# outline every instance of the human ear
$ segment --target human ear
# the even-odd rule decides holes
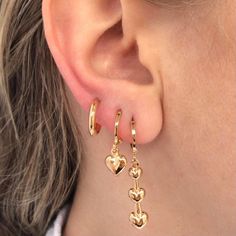
[[[145,60],[140,59],[139,50],[139,46],[136,39],[135,28],[130,22],[127,17],[130,13],[126,1],[116,0],[43,0],[42,10],[45,34],[49,47],[59,70],[75,98],[84,110],[88,111],[91,104],[94,98],[98,98],[100,102],[97,112],[97,122],[108,129],[113,133],[114,126],[115,114],[118,109],[122,109],[122,116],[119,129],[119,134],[124,141],[131,141],[130,126],[130,121],[133,116],[136,122],[137,138],[137,143],[146,143],[151,141],[159,134],[162,127],[162,119],[161,90],[160,85],[152,75],[150,71],[145,65]]]

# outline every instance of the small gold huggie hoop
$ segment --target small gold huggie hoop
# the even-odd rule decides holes
[[[132,117],[131,124],[131,131],[132,139],[132,143],[130,144],[131,146],[132,151],[135,152],[133,151],[137,152],[136,145],[136,135],[135,122],[133,118]]]
[[[121,141],[120,137],[119,139],[118,131],[120,120],[122,113],[122,111],[120,110],[118,110],[116,115],[114,129],[114,142],[117,146]]]
[[[118,110],[116,114],[115,120],[114,131],[114,142],[111,151],[111,153],[106,157],[105,162],[108,168],[113,174],[118,175],[125,167],[127,162],[126,157],[119,152],[119,144],[121,143],[121,139],[118,134],[118,130],[121,116],[122,115],[122,111],[120,110]]]
[[[89,132],[91,136],[93,136],[99,133],[100,132],[101,126],[100,124],[96,123],[96,113],[97,107],[99,103],[99,100],[98,99],[94,99],[94,100],[90,107],[89,116]]]

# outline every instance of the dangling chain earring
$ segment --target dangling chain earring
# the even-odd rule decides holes
[[[121,142],[121,140],[118,134],[118,130],[121,116],[122,115],[122,111],[118,109],[115,120],[114,135],[114,142],[111,150],[111,154],[106,157],[105,161],[108,168],[113,174],[118,175],[125,167],[127,162],[126,157],[119,152],[119,145]]]
[[[96,123],[96,113],[97,107],[99,103],[99,100],[98,99],[94,99],[94,100],[90,107],[89,116],[89,132],[91,136],[93,136],[99,133],[100,132],[101,126],[100,124]]]
[[[147,213],[142,211],[141,205],[141,201],[143,200],[145,195],[145,191],[144,189],[139,187],[139,179],[143,171],[142,170],[136,156],[137,152],[136,143],[136,135],[135,122],[133,118],[132,117],[131,123],[131,127],[132,141],[131,145],[132,153],[132,165],[130,169],[129,170],[129,174],[132,178],[134,183],[134,187],[129,190],[128,194],[131,199],[135,202],[135,210],[130,214],[129,219],[134,226],[139,229],[143,228],[146,224],[148,220],[148,215]]]

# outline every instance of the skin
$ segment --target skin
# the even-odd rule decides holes
[[[223,1],[197,0],[188,4],[181,1],[162,1],[169,4],[154,5],[142,0],[117,1],[105,0],[81,1],[71,0],[43,0],[43,16],[46,36],[50,49],[58,67],[63,76],[68,87],[68,95],[74,116],[82,133],[85,154],[82,159],[80,178],[74,200],[63,232],[64,236],[82,235],[87,236],[93,235],[114,236],[122,235],[137,236],[141,235],[156,236],[236,236],[236,77],[236,0]],[[130,117],[134,115],[137,125],[138,157],[144,172],[140,182],[147,192],[142,207],[149,215],[149,222],[143,230],[139,231],[129,225],[128,216],[133,209],[133,205],[126,193],[133,183],[127,174],[127,168],[119,177],[115,177],[105,168],[104,161],[112,146],[114,118],[117,108],[121,108],[123,113],[119,131],[124,141],[120,147],[121,151],[130,160],[131,152],[128,144],[131,138],[129,126]],[[96,96],[101,102],[98,108],[97,119],[102,125],[102,131],[95,137],[90,137],[87,130],[89,105]],[[117,23],[122,19],[122,25]]]

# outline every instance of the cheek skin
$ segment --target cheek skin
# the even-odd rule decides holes
[[[165,98],[164,105],[166,124],[166,134],[170,135],[169,139],[174,148],[177,152],[181,147],[180,156],[174,156],[179,161],[187,168],[183,171],[197,180],[196,186],[191,186],[202,190],[202,193],[209,193],[212,197],[212,202],[217,201],[216,206],[221,200],[221,204],[226,204],[230,208],[235,205],[232,200],[236,201],[236,157],[236,95],[236,75],[235,71],[236,65],[235,61],[228,50],[217,37],[208,45],[211,47],[206,47],[206,41],[201,39],[197,39],[198,35],[187,35],[188,42],[180,45],[172,41],[166,60],[162,64],[162,74]],[[190,43],[194,39],[196,48]],[[233,214],[236,215],[236,207]],[[220,44],[222,48],[217,48]]]
[[[194,204],[188,204],[192,207],[198,209],[202,223],[209,225],[213,220],[212,224],[217,223],[216,232],[233,232],[232,226],[236,219],[236,114],[236,59],[228,39],[217,29],[213,23],[204,21],[191,24],[178,31],[174,30],[167,37],[165,41],[166,47],[160,50],[159,58],[161,58],[161,72],[163,80],[165,120],[165,134],[168,134],[169,145],[167,145],[166,151],[171,150],[170,156],[174,156],[176,161],[173,170],[178,175],[176,169],[181,170],[183,177],[180,181],[185,183],[183,198],[188,202]],[[174,183],[175,186],[181,183]]]
[[[170,204],[183,205],[182,212],[189,216],[194,216],[195,222],[200,223],[199,227],[212,228],[218,236],[220,231],[224,235],[234,235],[236,230],[236,147],[236,52],[234,46],[236,42],[235,29],[233,25],[236,20],[236,10],[229,16],[217,15],[213,8],[211,13],[199,15],[195,12],[175,17],[177,13],[160,11],[149,28],[140,29],[139,43],[145,42],[140,54],[152,69],[152,75],[157,77],[160,71],[162,80],[164,96],[163,104],[164,116],[164,129],[161,138],[163,142],[162,148],[172,159],[163,160],[170,170],[159,174],[169,183],[169,188],[162,189]],[[181,202],[176,203],[176,195],[181,196]]]

